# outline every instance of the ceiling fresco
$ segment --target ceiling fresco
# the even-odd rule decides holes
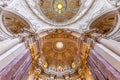
[[[5,11],[3,11],[2,14],[2,18],[3,24],[8,31],[9,32],[14,34],[23,33],[24,31],[24,29],[30,29],[30,26],[28,22],[26,21],[21,17],[11,12]]]
[[[38,3],[39,7],[44,15],[49,19],[52,20],[56,22],[62,22],[72,19],[78,12],[81,5],[81,0],[38,0]]]
[[[32,1],[26,0],[26,2],[28,6],[31,10],[39,19],[40,20],[43,22],[53,26],[64,26],[69,25],[81,19],[89,10],[92,5],[93,5],[94,1],[95,0],[30,0]]]
[[[79,39],[81,36],[81,34],[77,32],[69,30],[59,29],[50,29],[52,30],[47,30],[42,32],[38,34],[39,36],[39,40],[37,42],[31,43],[30,42],[29,47],[32,53],[33,65],[30,71],[30,75],[32,75],[37,76],[32,78],[36,79],[51,80],[70,80],[76,80],[82,78],[80,79],[90,78],[90,80],[94,80],[93,79],[91,75],[90,71],[86,64],[88,55],[88,52],[90,48],[90,46],[86,44]],[[35,44],[40,42],[41,47],[40,45],[38,49],[38,50],[42,50],[40,52],[36,53],[37,47],[35,47]],[[85,50],[80,50],[83,49]],[[78,44],[79,43],[81,44]]]
[[[96,28],[97,29],[97,33],[103,34],[107,34],[113,31],[113,30],[116,26],[118,21],[118,17],[117,13],[118,15],[117,11],[112,12],[114,11],[110,12],[109,12],[101,16],[92,22],[91,27],[90,25],[90,29],[92,29]]]
[[[77,38],[74,37],[74,36],[62,33],[63,34],[59,33],[57,34],[53,34],[46,36],[44,40],[45,40],[43,47],[43,51],[44,55],[46,58],[47,62],[51,65],[60,66],[58,65],[65,66],[71,66],[71,65],[74,61],[75,59],[74,58],[78,59],[76,58],[77,56],[76,57],[77,49],[77,45],[76,41],[77,43]]]

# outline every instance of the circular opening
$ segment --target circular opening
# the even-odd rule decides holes
[[[64,46],[63,42],[58,42],[57,41],[56,46],[58,49],[62,49]]]
[[[58,4],[57,8],[58,6],[58,9],[62,9],[63,5],[62,7],[62,4]]]

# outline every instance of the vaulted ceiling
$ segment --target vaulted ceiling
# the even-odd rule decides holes
[[[26,0],[26,2],[29,7],[36,16],[43,22],[53,26],[64,26],[69,25],[77,21],[84,16],[93,4],[94,2],[94,0],[30,0],[32,1]]]
[[[59,27],[58,23],[61,23],[62,26],[64,22],[65,23],[64,25],[68,24],[72,24],[72,19],[74,23],[75,22],[81,20],[85,14],[89,9],[94,1],[95,0],[92,0],[87,9],[86,10],[86,5],[89,5],[84,3],[90,1],[90,0],[26,0],[26,2],[28,1],[28,6],[24,8],[27,9],[28,9],[28,14],[30,10],[31,11],[31,15],[27,14],[29,15],[24,14],[24,18],[15,14],[11,12],[5,11],[3,9],[1,16],[2,23],[5,29],[9,32],[13,34],[22,34],[26,29],[30,30],[31,28],[30,24],[26,21],[30,21],[32,24],[33,31],[36,28],[36,32],[34,32],[37,36],[41,36],[40,35],[37,31],[38,29],[42,30],[40,26],[36,27],[36,26],[41,24],[43,23],[38,21],[42,21],[45,22],[48,24],[52,24],[48,27],[51,28],[51,25],[58,25]],[[78,42],[79,41],[76,34],[72,35],[72,32],[70,32],[64,29],[58,29],[54,30],[53,28],[53,31],[49,32],[48,32],[46,36],[42,37],[41,47],[42,51],[40,55],[39,53],[39,57],[37,56],[38,61],[38,65],[35,66],[39,67],[42,65],[43,69],[48,69],[48,74],[50,69],[51,70],[55,72],[57,76],[57,73],[66,71],[73,70],[75,71],[79,66],[80,65],[82,65],[81,62],[83,55],[77,55],[78,53],[78,48],[80,48]],[[84,25],[88,24],[93,18],[94,14],[92,14],[92,9],[91,7],[91,12],[87,12],[90,14],[90,17],[88,16],[84,18],[81,22],[83,21],[83,25],[73,25],[78,27],[76,29],[80,28],[79,30],[88,30],[96,28],[98,32],[96,33],[105,34],[106,34],[112,31],[116,27],[118,20],[118,13],[117,11],[109,12],[98,17],[91,23],[92,24],[86,27],[88,28],[84,28]],[[34,10],[29,3],[29,1],[34,2],[36,3],[34,5]],[[38,60],[40,60],[40,59],[45,61],[42,63],[43,62]],[[96,10],[95,15],[96,17],[97,12]],[[46,25],[44,25],[41,27],[46,27]],[[87,19],[85,23],[84,20],[84,19]],[[100,16],[100,14],[99,9],[98,12]],[[35,18],[35,15],[37,15],[37,18]],[[102,12],[102,7],[101,9],[101,14]],[[21,10],[20,8],[18,11]],[[97,3],[98,0],[96,0]],[[21,11],[20,11],[21,13],[23,12]],[[95,8],[94,6],[93,9]],[[35,13],[38,12],[37,14]],[[27,20],[25,20],[26,19],[27,17]],[[80,32],[79,35],[80,37]],[[22,37],[24,36],[23,34]],[[61,74],[64,75],[66,74]],[[29,9],[28,7],[29,5]],[[36,12],[35,10],[36,8]],[[31,16],[32,14],[32,18]]]
[[[77,56],[78,46],[77,41],[77,37],[74,36],[69,34],[70,33],[64,32],[66,31],[60,30],[59,29],[54,33],[52,33],[48,35],[43,38],[43,46],[42,50],[43,48],[43,53],[46,59],[49,64],[49,65],[60,66],[64,66],[62,67],[68,66],[66,67],[71,67],[71,64],[75,61],[73,60],[77,59],[78,55]]]
[[[103,15],[98,18],[93,22],[92,23],[90,26],[90,29],[92,29],[96,28],[97,29],[97,33],[103,34],[107,34],[113,31],[116,26],[118,22],[118,11],[113,11],[109,12]]]
[[[80,50],[80,48],[83,49],[79,46],[84,45],[85,45],[82,41],[81,44],[79,39],[81,35],[80,33],[74,31],[61,29],[51,29],[38,34],[40,39],[41,40],[37,42],[41,42],[40,45],[41,45],[39,49],[41,50],[41,52],[37,54],[33,54],[35,53],[32,47],[35,46],[31,44],[29,47],[30,47],[31,51],[33,51],[32,56],[34,61],[33,66],[34,68],[35,66],[35,72],[39,78],[41,78],[45,80],[49,79],[48,75],[53,75],[57,79],[64,80],[64,77],[66,77],[70,75],[70,78],[73,80],[79,79],[81,74],[83,74],[81,70],[83,70],[85,74],[85,75],[84,77],[89,78],[91,79],[89,80],[93,80],[92,76],[88,73],[84,71],[86,71],[90,72],[89,69],[88,69],[85,61],[87,61],[86,56],[87,58],[88,53],[87,49],[88,50],[90,47],[86,45],[86,48],[87,50]],[[90,77],[86,76],[87,75],[90,75],[88,76]],[[40,72],[42,73],[39,73]],[[68,78],[69,80],[69,77]]]
[[[62,22],[72,19],[78,12],[80,8],[82,3],[81,0],[38,0],[38,2],[39,8],[42,12],[47,18],[56,22]]]
[[[105,7],[101,4],[97,5],[97,3],[101,3],[105,1],[105,0],[96,1],[94,0],[25,0],[25,2],[23,1],[22,0],[18,8],[18,10],[16,6],[15,11],[13,9],[13,14],[11,9],[10,13],[8,9],[8,12],[7,9],[12,8],[13,5],[7,6],[7,8],[3,8],[0,9],[4,11],[1,11],[1,17],[3,22],[1,23],[6,29],[6,33],[8,30],[8,32],[16,34],[23,33],[27,28],[28,32],[29,30],[33,30],[34,33],[38,33],[42,30],[48,28],[52,28],[52,27],[56,28],[60,27],[64,28],[65,27],[78,30],[79,32],[83,32],[88,30],[96,28],[98,29],[98,33],[105,34],[106,34],[113,31],[117,24],[119,17],[118,17],[119,15],[116,9],[115,11],[111,12],[112,10],[106,12],[106,9],[110,9],[111,7],[108,8],[108,4],[105,3],[106,7]],[[5,3],[9,2],[13,2],[16,0],[10,0]],[[102,15],[101,13],[104,13],[105,11],[105,14]],[[20,6],[23,4],[24,2],[24,6]],[[28,12],[27,16],[25,13],[27,13]],[[32,24],[32,27],[29,25]],[[17,1],[16,3],[18,3]],[[3,10],[5,9],[5,11]],[[95,8],[97,9],[94,9]],[[20,15],[17,15],[18,14]]]
[[[25,32],[24,31],[24,29],[30,29],[30,26],[28,22],[26,21],[21,17],[11,12],[7,11],[3,11],[2,14],[2,20],[3,24],[8,31],[9,32],[13,34],[17,34]]]

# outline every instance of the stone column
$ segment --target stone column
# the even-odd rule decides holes
[[[24,43],[19,43],[21,44],[16,45],[8,50],[6,50],[6,52],[1,55],[0,56],[0,71],[13,61],[16,57],[22,53],[26,48]],[[5,47],[3,50],[6,49]],[[8,44],[8,46],[9,46],[9,45]]]
[[[99,42],[112,51],[119,55],[120,55],[120,43],[116,41],[112,40],[108,40],[103,38],[98,41]]]
[[[6,39],[2,41],[0,41],[0,45],[1,45],[11,40],[12,39]]]
[[[9,40],[4,41],[0,43],[0,55],[5,52],[7,51],[21,41],[19,40],[21,39],[16,38],[15,39]]]

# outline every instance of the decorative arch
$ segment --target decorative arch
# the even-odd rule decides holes
[[[9,33],[14,34],[24,33],[24,30],[26,30],[30,29],[30,25],[22,16],[15,13],[11,11],[7,11],[3,10],[1,14],[1,19],[3,27],[5,27],[5,28]]]
[[[108,34],[112,32],[117,25],[118,21],[118,11],[116,10],[112,11],[102,14],[99,18],[98,16],[90,25],[89,29],[95,29],[93,28],[97,29],[97,32],[96,33],[104,34]]]

